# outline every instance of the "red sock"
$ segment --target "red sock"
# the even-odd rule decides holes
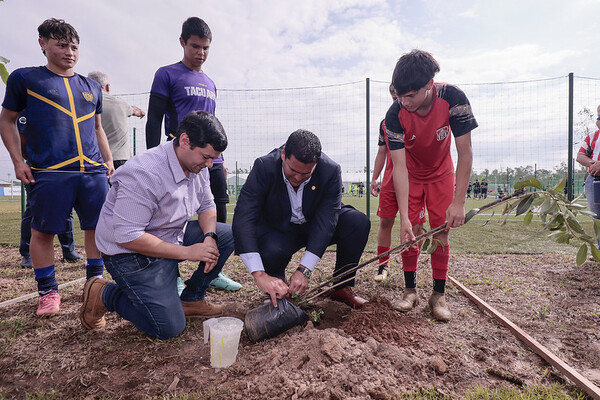
[[[449,259],[449,244],[445,246],[438,245],[436,249],[431,255],[431,262],[433,279],[446,280],[447,276]]]
[[[420,248],[417,246],[412,246],[404,252],[403,251],[402,256],[403,270],[408,272],[409,271],[417,271],[417,266],[418,260],[420,253]]]
[[[383,266],[387,266],[387,263],[390,258],[390,254],[388,254],[384,256],[379,258],[379,264]],[[387,251],[391,250],[391,247],[379,246],[377,248],[377,252],[378,256],[383,253],[387,252]]]

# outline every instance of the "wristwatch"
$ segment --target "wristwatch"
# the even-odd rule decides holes
[[[311,275],[311,270],[303,266],[299,266],[297,269],[297,271],[299,271],[308,279],[310,279]]]
[[[213,238],[216,241],[214,242],[218,242],[218,237],[216,233],[214,232],[208,232],[204,234],[204,238],[209,237]]]

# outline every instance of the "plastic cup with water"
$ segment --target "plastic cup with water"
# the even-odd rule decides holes
[[[210,344],[211,366],[215,368],[226,368],[233,364],[236,360],[241,333],[244,325],[243,321],[232,317],[221,317],[214,323],[210,324]]]

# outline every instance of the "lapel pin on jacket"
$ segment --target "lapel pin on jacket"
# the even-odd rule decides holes
[[[311,190],[314,190],[312,191],[316,190],[316,186],[313,185],[311,188]]]

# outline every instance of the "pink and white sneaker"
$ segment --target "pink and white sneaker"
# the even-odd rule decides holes
[[[49,315],[54,314],[59,312],[60,308],[60,297],[58,292],[53,291],[39,298],[38,308],[36,313],[38,316]]]

